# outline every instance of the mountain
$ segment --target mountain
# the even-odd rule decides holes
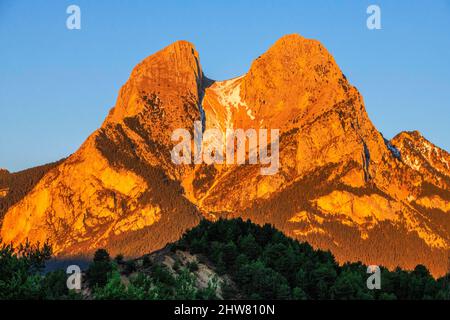
[[[44,175],[22,199],[7,209],[1,231],[3,241],[23,242],[27,238],[32,242],[49,240],[59,255],[87,254],[102,245],[112,252],[136,257],[176,240],[186,230],[198,224],[201,219],[246,217],[259,224],[270,223],[290,236],[307,241],[317,248],[330,249],[340,262],[361,260],[365,263],[412,269],[418,264],[425,264],[436,276],[446,273],[450,234],[450,182],[449,155],[416,132],[403,132],[390,141],[386,140],[368,118],[362,96],[348,81],[328,51],[318,41],[306,39],[298,35],[287,35],[278,40],[269,50],[254,61],[246,75],[226,81],[214,81],[204,76],[197,51],[189,42],[179,41],[147,58],[135,67],[128,81],[121,89],[116,103],[100,128],[94,132],[76,152]],[[275,174],[263,175],[261,170],[268,164],[174,164],[170,152],[178,143],[172,140],[172,132],[185,128],[191,137],[197,133],[194,124],[197,120],[204,132],[215,129],[224,137],[228,129],[279,129],[279,167]]]

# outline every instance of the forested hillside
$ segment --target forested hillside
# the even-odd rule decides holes
[[[121,254],[111,259],[107,250],[99,249],[89,267],[83,274],[82,289],[77,291],[69,291],[66,286],[67,276],[64,269],[41,275],[46,261],[51,257],[51,248],[46,244],[40,247],[27,244],[15,248],[10,245],[2,245],[0,256],[0,299],[302,299],[450,299],[450,290],[448,286],[449,275],[438,279],[432,277],[426,267],[419,265],[412,271],[397,269],[392,272],[381,266],[381,290],[369,290],[366,284],[368,267],[360,263],[347,263],[339,266],[330,252],[313,249],[308,243],[302,243],[287,237],[270,225],[258,226],[249,221],[237,219],[212,222],[204,220],[196,227],[185,233],[180,240],[159,251],[134,260],[126,260]]]

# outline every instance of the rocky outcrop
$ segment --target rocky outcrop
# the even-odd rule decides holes
[[[289,235],[324,249],[331,249],[340,262],[360,260],[366,263],[411,268],[420,263],[425,264],[437,275],[447,271],[447,255],[450,243],[450,218],[448,210],[450,198],[448,153],[438,148],[417,133],[402,133],[390,141],[385,139],[368,118],[361,95],[348,81],[330,54],[318,41],[306,39],[298,35],[289,35],[280,39],[265,53],[255,60],[246,74],[231,80],[215,82],[206,78],[201,68],[198,54],[190,42],[178,42],[147,58],[134,69],[128,81],[122,88],[116,103],[100,129],[93,133],[77,152],[44,176],[26,197],[8,210],[0,233],[5,241],[21,242],[27,238],[33,241],[50,240],[59,254],[76,254],[104,246],[114,253],[120,252],[135,256],[163,247],[167,243],[173,241],[202,218],[237,217],[249,218],[258,223],[271,223]],[[275,175],[260,175],[262,165],[192,164],[177,165],[172,162],[170,152],[175,144],[171,136],[176,128],[185,128],[193,135],[194,121],[201,121],[203,130],[217,128],[224,136],[227,129],[278,129],[280,136],[280,167]]]

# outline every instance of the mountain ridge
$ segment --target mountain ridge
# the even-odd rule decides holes
[[[290,236],[312,243],[315,247],[332,250],[339,261],[358,260],[394,267],[398,265],[408,268],[424,263],[437,275],[446,272],[446,256],[450,241],[449,217],[450,189],[448,163],[448,153],[413,133],[401,133],[388,142],[376,128],[366,113],[363,99],[358,90],[349,83],[331,55],[320,42],[295,35],[287,35],[278,40],[272,47],[253,62],[248,72],[240,77],[223,81],[210,80],[203,74],[198,53],[188,41],[175,42],[145,59],[134,68],[129,79],[120,91],[116,103],[99,129],[89,136],[80,149],[43,177],[25,197],[6,212],[0,235],[4,241],[22,242],[27,238],[33,241],[50,240],[58,254],[73,254],[90,251],[103,245],[113,252],[134,256],[163,247],[204,218],[215,220],[221,217],[244,217],[260,224],[270,223]],[[224,134],[227,129],[280,129],[280,169],[275,175],[263,176],[258,173],[262,165],[176,165],[171,161],[170,152],[175,145],[170,136],[175,129],[184,128],[192,134],[194,121],[201,121],[204,129],[218,129]],[[380,248],[370,248],[373,241],[396,252],[385,252]]]

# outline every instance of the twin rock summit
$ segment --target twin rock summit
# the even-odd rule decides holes
[[[446,273],[450,240],[450,155],[429,142],[418,132],[402,132],[388,142],[374,126],[366,113],[362,96],[348,81],[328,51],[318,41],[306,39],[298,35],[287,35],[278,40],[268,51],[255,60],[246,75],[226,81],[213,81],[204,75],[197,50],[189,42],[179,41],[148,57],[135,67],[129,79],[121,89],[116,103],[100,128],[90,135],[77,152],[59,162],[17,173],[0,172],[0,201],[1,237],[4,242],[22,243],[28,238],[32,242],[49,240],[58,256],[71,256],[89,253],[103,246],[113,254],[122,253],[129,256],[138,256],[161,248],[204,219],[243,217],[259,224],[270,223],[291,237],[311,243],[315,248],[330,249],[339,262],[357,261],[390,267],[414,268],[418,264],[425,264],[435,276]],[[224,132],[229,128],[280,129],[279,170],[275,175],[260,175],[260,165],[175,165],[171,160],[170,152],[176,143],[171,140],[171,133],[178,128],[192,129],[194,121],[204,121],[204,129],[217,128]]]

